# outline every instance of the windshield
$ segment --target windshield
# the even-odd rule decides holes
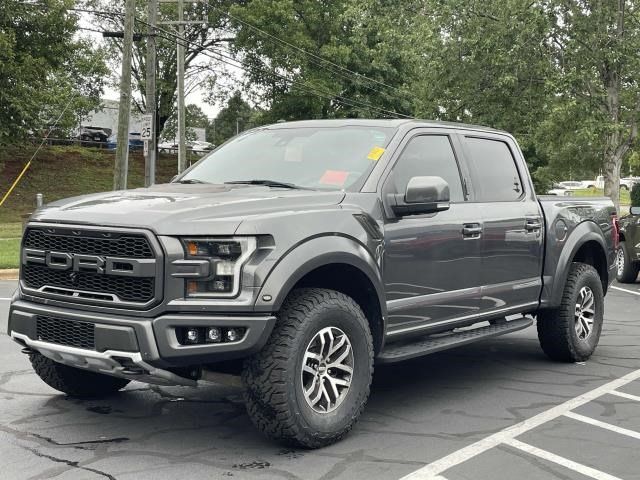
[[[287,184],[292,187],[335,190],[359,188],[373,168],[395,132],[395,128],[358,126],[339,127],[263,129],[249,132],[228,142],[198,162],[177,181],[185,183],[259,183],[274,187],[278,184]]]

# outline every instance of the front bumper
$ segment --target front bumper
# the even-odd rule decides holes
[[[116,314],[101,314],[38,304],[22,300],[15,300],[11,305],[9,313],[8,334],[19,343],[41,353],[51,359],[72,366],[151,383],[166,384],[191,384],[195,382],[168,371],[173,368],[199,366],[248,356],[262,348],[272,331],[275,321],[275,316],[264,316],[213,315],[189,313],[166,314],[153,318],[129,317]],[[43,316],[94,324],[95,347],[91,350],[62,344],[46,342],[37,337],[37,316]],[[240,341],[214,344],[180,345],[177,339],[175,328],[181,326],[246,327],[246,334]],[[133,378],[130,372],[136,372]]]

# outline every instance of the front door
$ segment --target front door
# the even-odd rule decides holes
[[[451,137],[446,134],[424,131],[415,133],[406,140],[404,146],[383,186],[383,195],[405,192],[407,184],[413,176],[440,176],[449,184],[451,203],[449,210],[428,214],[399,217],[388,211],[385,227],[385,249],[383,273],[387,297],[388,317],[388,333],[391,337],[424,330],[443,329],[455,318],[474,315],[479,309],[480,287],[480,268],[481,214],[477,206],[468,201],[463,182],[464,174],[456,158]]]

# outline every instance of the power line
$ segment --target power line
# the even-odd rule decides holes
[[[332,101],[336,101],[347,106],[356,107],[364,107],[389,116],[413,118],[393,111],[383,109],[362,101],[320,90],[316,87],[312,87],[303,82],[294,80],[289,78],[284,75],[279,73],[274,70],[268,72],[265,68],[261,68],[266,74],[277,77],[285,81],[302,90],[324,99]],[[237,68],[239,68],[245,71],[255,67],[248,66],[231,57],[215,51],[205,51],[199,52],[207,57]],[[162,38],[169,40],[168,37],[159,36]],[[181,40],[175,40],[178,42]]]
[[[409,119],[413,117],[389,110],[377,107],[364,101],[338,95],[333,93],[320,90],[316,87],[311,87],[304,82],[291,79],[279,73],[272,69],[272,71],[267,71],[266,73],[280,78],[287,82],[306,90],[308,92],[329,100],[336,100],[348,106],[357,107],[364,107],[384,114],[388,116],[400,117]],[[255,67],[249,66],[231,57],[219,52],[211,51],[203,45],[193,41],[181,38],[174,33],[161,28],[157,26],[157,30],[168,34],[172,39],[158,34],[162,39],[183,42],[185,46],[190,44],[201,48],[200,54],[221,62],[247,71]],[[263,71],[267,70],[264,68],[256,67]],[[240,64],[232,63],[230,62],[235,62]],[[146,23],[140,20],[141,23]]]

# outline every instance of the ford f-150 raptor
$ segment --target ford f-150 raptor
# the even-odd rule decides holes
[[[19,288],[11,302],[8,332],[29,356],[36,373],[53,388],[73,396],[101,396],[120,390],[131,380],[168,385],[194,385],[215,375],[241,374],[248,412],[255,425],[269,437],[313,449],[337,441],[351,429],[368,399],[374,364],[396,362],[519,330],[536,323],[541,347],[552,360],[573,362],[589,359],[597,345],[603,324],[604,296],[614,276],[618,231],[616,213],[610,199],[536,197],[522,152],[511,134],[482,127],[415,120],[344,120],[281,123],[248,131],[227,142],[167,184],[140,189],[93,194],[55,202],[37,210],[26,227],[22,242]]]

